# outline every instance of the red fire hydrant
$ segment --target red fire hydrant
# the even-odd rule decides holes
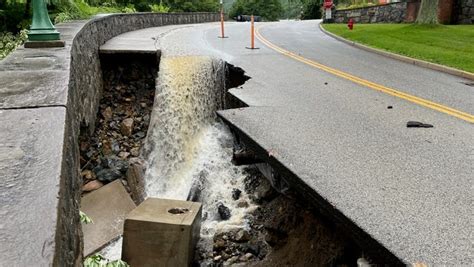
[[[353,30],[354,24],[354,22],[352,18],[350,18],[347,25],[349,29],[349,30]]]

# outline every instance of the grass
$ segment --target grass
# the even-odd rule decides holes
[[[350,31],[345,24],[326,24],[322,26],[328,31],[347,39],[373,47],[414,58],[452,67],[469,72],[474,73],[474,27],[470,25],[428,25],[406,24],[356,24],[354,30]]]

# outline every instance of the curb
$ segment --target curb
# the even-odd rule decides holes
[[[474,73],[472,73],[441,65],[433,63],[396,54],[390,52],[375,48],[370,47],[359,43],[354,42],[334,34],[326,30],[322,27],[322,23],[319,23],[319,29],[324,33],[340,41],[363,50],[384,56],[404,62],[415,65],[438,71],[450,74],[456,76],[474,81]]]

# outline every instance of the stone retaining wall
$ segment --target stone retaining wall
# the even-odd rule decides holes
[[[219,14],[211,13],[190,13],[174,14],[143,13],[139,14],[118,14],[106,16],[89,21],[81,21],[61,24],[57,27],[66,43],[66,48],[34,49],[20,48],[0,62],[0,119],[10,123],[0,123],[0,203],[0,213],[3,221],[0,230],[0,266],[80,266],[82,262],[82,236],[78,213],[82,182],[79,176],[79,158],[78,137],[81,130],[93,132],[103,85],[102,74],[99,57],[99,47],[111,38],[123,33],[144,28],[175,24],[199,23],[219,20]]]
[[[457,4],[458,10],[457,22],[460,24],[474,24],[474,0],[459,0]]]
[[[334,21],[337,23],[347,23],[351,17],[355,23],[400,23],[405,21],[406,17],[407,3],[405,2],[398,2],[396,3],[392,3],[381,5],[366,7],[362,8],[348,9],[342,9],[334,11]]]

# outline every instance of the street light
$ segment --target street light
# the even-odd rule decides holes
[[[44,0],[33,0],[32,3],[33,9],[33,13],[32,24],[29,31],[28,36],[28,42],[24,44],[26,48],[53,47],[64,47],[65,43],[60,40],[60,33],[56,30],[51,21],[48,14],[46,3]]]

